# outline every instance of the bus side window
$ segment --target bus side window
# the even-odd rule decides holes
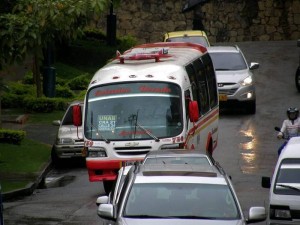
[[[193,64],[196,72],[196,76],[198,83],[198,90],[200,102],[199,100],[199,112],[202,114],[204,114],[209,111],[210,107],[209,102],[209,98],[208,85],[205,72],[205,68],[201,60],[199,59],[197,59]]]
[[[190,64],[186,66],[186,70],[190,81],[192,91],[193,99],[191,100],[196,100],[199,101],[198,92],[197,82],[196,75],[195,71],[192,64]],[[190,98],[191,99],[191,95]]]
[[[207,54],[202,57],[202,61],[205,66],[206,75],[208,84],[208,88],[210,99],[210,108],[212,108],[218,104],[218,94],[216,77],[212,61],[209,55]]]
[[[189,113],[189,102],[191,101],[190,90],[186,90],[184,93],[185,97],[185,102],[186,116],[187,121],[188,121]]]

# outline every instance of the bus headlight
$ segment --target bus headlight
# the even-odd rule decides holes
[[[88,152],[87,157],[96,158],[103,157],[107,157],[106,152],[103,148],[98,148],[100,149],[88,149]]]

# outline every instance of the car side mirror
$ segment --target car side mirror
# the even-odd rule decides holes
[[[102,196],[98,197],[96,201],[96,205],[99,206],[101,204],[105,204],[109,203],[109,197],[107,196]]]
[[[260,68],[259,67],[259,63],[253,62],[251,62],[250,65],[249,69],[252,70]]]
[[[60,126],[61,122],[60,120],[54,120],[53,122],[52,120],[52,125],[59,126]]]
[[[72,107],[73,113],[73,125],[78,127],[79,126],[83,125],[82,124],[82,119],[81,106],[79,105],[75,105]]]
[[[300,47],[300,39],[298,39],[297,42],[297,47]]]

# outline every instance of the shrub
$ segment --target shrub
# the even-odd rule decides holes
[[[66,85],[67,82],[66,79],[64,79],[60,77],[56,76],[56,85],[58,85],[62,86]]]
[[[26,73],[23,79],[23,84],[32,84],[30,85],[34,84],[33,74],[32,71],[30,71]]]
[[[54,98],[48,98],[44,97],[38,98],[30,97],[26,97],[24,100],[25,103],[24,107],[26,112],[47,112],[53,112],[56,108],[56,102]]]
[[[3,93],[1,99],[1,107],[5,109],[6,108],[22,108],[24,105],[24,95],[18,95],[11,93]]]
[[[87,89],[88,85],[90,81],[89,75],[88,74],[84,74],[74,78],[68,82],[68,87],[69,85],[70,89],[75,90],[83,90]]]
[[[20,145],[23,139],[25,138],[26,132],[21,130],[14,130],[0,129],[0,142],[2,143],[6,143]]]
[[[90,38],[94,39],[101,40],[106,40],[106,36],[104,32],[101,30],[94,28],[85,28],[84,30],[84,34],[87,39],[92,39]]]
[[[35,86],[27,84],[24,84],[20,82],[11,82],[7,85],[9,85],[9,90],[8,92],[13,94],[20,95],[35,95],[36,93],[36,91]]]
[[[122,52],[124,52],[124,51],[129,49],[137,44],[137,39],[131,36],[127,35],[117,39],[118,46],[118,50]]]
[[[57,85],[56,88],[56,97],[59,98],[74,98],[75,96],[74,92],[71,90],[70,89],[68,86],[63,86]]]

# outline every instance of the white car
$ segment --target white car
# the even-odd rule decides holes
[[[55,142],[52,147],[51,156],[53,165],[60,165],[62,160],[67,158],[71,158],[82,157],[82,150],[84,146],[84,143],[82,131],[82,126],[77,127],[73,125],[73,106],[78,105],[84,106],[82,101],[73,101],[68,107],[62,119],[63,120],[57,120],[53,121],[53,125],[59,126]]]
[[[266,216],[264,207],[252,207],[249,211],[249,218],[245,218],[230,179],[225,173],[222,168],[216,166],[181,164],[149,164],[147,165],[134,165],[125,178],[123,187],[120,193],[119,199],[116,204],[100,204],[98,210],[98,215],[103,219],[109,221],[110,224],[123,225],[149,224],[164,225],[184,224],[195,225],[242,225],[265,220]]]
[[[237,46],[212,46],[208,47],[208,51],[211,57],[216,74],[218,86],[219,95],[219,99],[220,105],[229,104],[233,103],[243,105],[246,109],[248,113],[252,114],[256,114],[256,95],[254,77],[253,70],[259,68],[259,63],[253,62],[252,61],[249,65],[241,49]]]
[[[124,182],[124,180],[127,174],[131,167],[132,166],[122,166],[119,171],[116,179],[112,187],[111,191],[108,196],[102,196],[98,197],[96,201],[96,205],[98,206],[101,204],[107,203],[116,204],[118,200],[120,192],[121,188],[122,189]]]
[[[269,177],[262,177],[262,187],[266,188],[270,188],[269,196],[268,209],[268,215],[267,224],[285,225],[300,224],[300,137],[294,137],[290,139],[278,158],[277,162],[272,179]]]

